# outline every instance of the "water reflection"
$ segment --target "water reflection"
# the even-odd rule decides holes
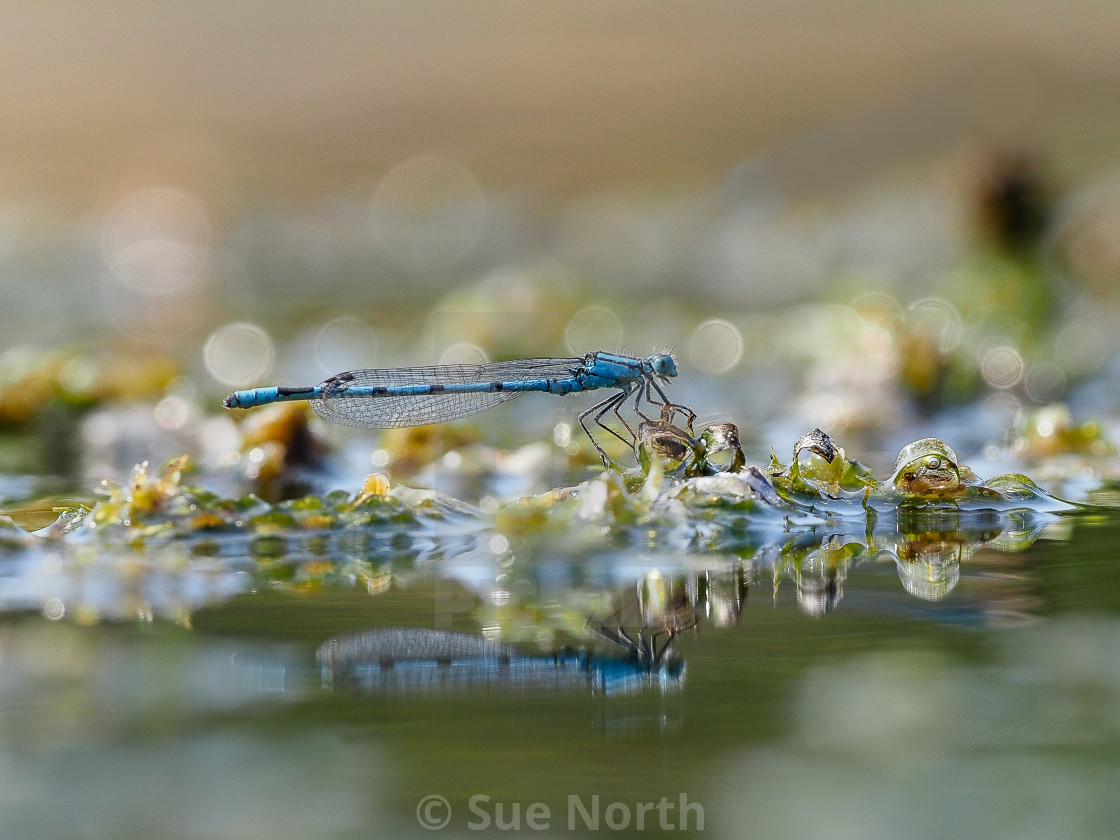
[[[294,507],[285,518],[269,513],[277,528],[263,533],[210,534],[205,541],[169,543],[157,552],[136,544],[125,552],[87,539],[70,548],[9,529],[5,559],[0,569],[0,612],[41,611],[53,619],[66,618],[85,622],[164,618],[189,625],[193,611],[263,588],[298,593],[356,590],[375,596],[424,584],[433,600],[428,615],[474,615],[480,624],[517,641],[537,641],[582,632],[587,615],[579,605],[609,606],[617,615],[616,625],[681,629],[694,620],[719,625],[733,624],[749,606],[747,592],[768,591],[774,599],[791,584],[804,613],[817,617],[842,608],[846,587],[879,587],[881,568],[893,564],[904,591],[929,603],[949,597],[970,564],[990,565],[993,551],[1014,554],[1029,548],[1062,518],[1048,512],[901,508],[859,521],[746,520],[713,510],[708,529],[680,535],[680,540],[643,543],[638,532],[592,542],[573,532],[566,546],[470,528],[470,519],[449,517],[438,525],[455,524],[458,533],[416,532],[416,522],[388,517],[360,531],[298,533],[291,529]]]
[[[950,596],[975,553],[986,545],[1014,552],[1028,547],[1043,529],[1038,517],[1016,523],[995,512],[943,514],[917,511],[904,514],[883,528],[858,532],[801,533],[781,543],[768,543],[747,554],[655,554],[647,556],[644,576],[626,578],[639,564],[614,569],[615,554],[564,558],[503,555],[500,572],[489,578],[476,553],[455,558],[446,571],[460,570],[456,578],[443,581],[468,593],[454,608],[481,621],[486,636],[423,628],[379,628],[331,637],[318,651],[324,685],[366,694],[431,696],[479,690],[490,692],[579,692],[608,695],[677,688],[684,682],[685,666],[672,644],[679,634],[690,629],[734,625],[744,617],[754,590],[770,595],[760,605],[775,602],[781,590],[792,584],[802,613],[819,619],[841,607],[847,582],[861,565],[871,572],[893,563],[905,593],[924,602],[938,602]],[[529,653],[503,639],[553,638],[581,631],[570,612],[556,606],[557,597],[572,603],[610,603],[610,618],[593,617],[584,623],[620,650],[612,655],[568,647],[548,654]],[[980,616],[1011,613],[1010,604],[958,604],[940,619],[971,626]],[[890,596],[872,593],[890,612]],[[877,609],[863,594],[860,610]],[[1007,527],[1013,536],[999,545]]]
[[[607,696],[633,693],[649,689],[664,691],[677,688],[683,683],[685,671],[684,661],[671,655],[672,633],[639,634],[639,641],[624,633],[608,636],[626,652],[619,655],[605,655],[570,649],[547,654],[526,654],[509,645],[470,634],[422,628],[381,628],[330,638],[317,652],[325,686],[371,694],[429,695],[476,690],[511,692],[585,692]]]

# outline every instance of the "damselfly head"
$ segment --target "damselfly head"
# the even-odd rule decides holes
[[[676,363],[672,356],[668,354],[659,354],[650,357],[648,360],[653,371],[657,375],[663,377],[677,377],[678,371]]]

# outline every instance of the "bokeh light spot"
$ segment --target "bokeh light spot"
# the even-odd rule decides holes
[[[932,296],[919,299],[910,305],[911,320],[931,337],[936,338],[940,352],[944,353],[953,349],[959,344],[963,334],[963,320],[955,307],[944,299]]]
[[[690,363],[698,369],[710,373],[721,373],[731,369],[741,360],[743,349],[743,338],[737,327],[727,321],[719,319],[711,319],[699,325],[689,338],[687,348]]]
[[[206,216],[196,200],[184,192],[166,187],[153,187],[135,191],[126,196],[111,215],[103,235],[104,258],[115,279],[134,289],[152,293],[170,292],[198,277],[205,267],[209,242],[209,227]]]
[[[438,155],[419,155],[408,159],[391,170],[376,188],[371,207],[373,239],[386,255],[401,267],[418,273],[451,268],[474,248],[480,239],[487,212],[486,198],[474,175],[458,162]]]
[[[994,387],[1004,389],[1014,387],[1021,379],[1024,372],[1024,363],[1019,353],[1010,346],[1003,345],[991,349],[985,354],[981,363],[981,372],[987,382]]]
[[[1083,313],[1077,313],[1077,317],[1072,318],[1056,335],[1053,342],[1055,359],[1067,369],[1078,374],[1088,373],[1098,368],[1108,356],[1112,349],[1113,340],[1094,316]]]
[[[315,339],[314,352],[321,371],[327,375],[332,375],[348,369],[373,367],[379,348],[378,336],[369,324],[355,317],[343,316],[332,320],[322,326]]]
[[[1066,389],[1067,378],[1063,369],[1054,363],[1044,362],[1033,367],[1027,372],[1024,382],[1024,388],[1028,396],[1034,401],[1041,404],[1050,403],[1060,398]]]
[[[993,393],[982,402],[982,411],[989,423],[997,428],[1005,429],[1017,426],[1022,416],[1022,407],[1020,402],[1014,395],[1007,393]]]
[[[565,340],[569,351],[578,356],[597,350],[621,350],[622,334],[622,325],[615,312],[600,306],[590,306],[576,312],[569,321],[565,331]]]
[[[877,326],[892,330],[904,319],[898,303],[892,296],[881,292],[868,292],[857,297],[853,300],[845,314],[846,325],[849,330],[857,333],[869,326]]]
[[[488,362],[489,358],[485,351],[477,345],[467,342],[460,342],[449,346],[444,350],[439,359],[439,364],[443,365],[450,364],[484,364]]]
[[[154,411],[154,415],[157,422],[162,428],[170,430],[181,428],[185,425],[190,415],[190,406],[180,397],[172,395],[165,398],[158,403]]]
[[[210,335],[204,346],[204,362],[209,373],[220,382],[228,386],[242,387],[252,384],[270,372],[274,361],[274,350],[272,341],[262,328],[248,323],[238,322],[225,325]]]
[[[68,391],[72,393],[87,393],[93,389],[97,381],[97,367],[91,360],[81,357],[76,357],[67,361],[60,372],[59,376],[60,384]]]
[[[66,614],[66,608],[64,602],[58,598],[50,598],[44,603],[43,610],[43,614],[47,619],[55,621],[61,620]]]
[[[108,321],[121,333],[138,342],[166,347],[184,339],[199,327],[214,312],[215,298],[202,283],[193,283],[157,293],[140,292],[110,275],[105,277],[100,285],[102,309]]]

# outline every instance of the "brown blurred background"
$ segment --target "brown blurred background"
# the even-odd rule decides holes
[[[609,189],[657,189],[714,180],[741,160],[815,137],[843,170],[856,158],[935,148],[965,137],[1038,146],[1071,175],[1113,159],[1120,120],[1120,5],[1103,2],[766,3],[516,2],[174,2],[6,3],[0,11],[0,150],[0,196],[9,209],[29,200],[80,209],[113,203],[128,187],[167,178],[206,194],[214,210],[317,201],[337,193],[373,188],[386,168],[422,150],[444,154],[466,165],[487,189],[532,186],[560,196]],[[874,127],[890,129],[873,150],[846,148]],[[804,149],[789,151],[795,163],[817,157]]]

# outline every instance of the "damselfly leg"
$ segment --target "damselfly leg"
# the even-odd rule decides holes
[[[661,420],[670,424],[678,412],[687,416],[686,426],[689,432],[693,432],[693,424],[696,418],[696,414],[690,407],[670,402],[663,390],[656,381],[650,379],[646,381],[645,398],[647,402],[660,408]],[[652,398],[651,389],[655,390],[660,398],[660,402]]]
[[[639,661],[646,662],[652,667],[659,667],[664,661],[681,629],[689,629],[688,627],[680,628],[661,627],[657,628],[639,628],[634,636],[620,625],[613,629],[601,624],[597,629],[598,634],[609,641],[624,648]],[[689,626],[694,626],[695,622]]]
[[[577,417],[578,422],[591,440],[604,464],[609,464],[610,460],[589,429],[585,421],[586,417],[594,412],[593,421],[596,425],[632,448],[636,439],[633,431],[619,413],[619,409],[629,395],[628,391],[622,390],[582,411]],[[630,435],[630,439],[623,437],[619,432],[602,422],[602,417],[608,412],[613,410],[623,426]]]

